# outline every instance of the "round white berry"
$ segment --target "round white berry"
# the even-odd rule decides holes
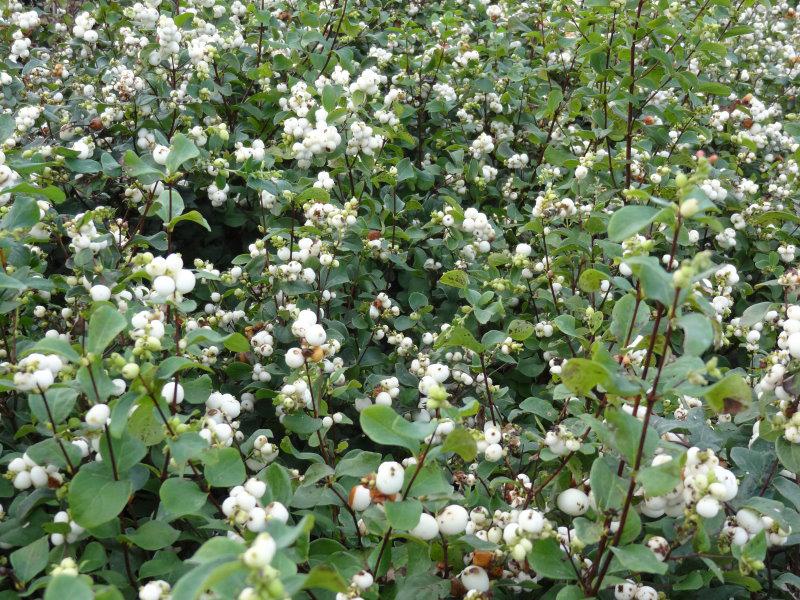
[[[326,341],[327,335],[323,327],[319,324],[315,324],[310,326],[306,329],[305,338],[308,343],[313,346],[320,346]]]
[[[420,521],[409,533],[412,535],[427,541],[432,539],[439,535],[439,527],[436,519],[431,515],[423,512],[420,516]]]
[[[105,404],[96,404],[90,408],[85,417],[85,420],[88,426],[92,429],[99,429],[104,427],[110,415],[110,408]]]
[[[705,496],[697,503],[696,508],[697,514],[704,518],[712,518],[716,516],[720,509],[720,504],[718,500],[711,496]]]
[[[404,478],[404,468],[398,462],[384,462],[379,467],[376,475],[375,482],[376,489],[384,495],[393,495],[399,492],[403,486]]]
[[[372,586],[374,581],[373,575],[368,571],[362,570],[352,576],[352,582],[354,586],[360,590],[365,590]]]
[[[473,565],[463,570],[460,575],[461,582],[467,590],[474,590],[481,593],[488,591],[490,586],[490,582],[487,572],[481,567]]]
[[[175,290],[175,282],[173,278],[166,275],[160,275],[153,280],[153,289],[156,293],[158,295],[162,297],[166,297],[172,294]]]
[[[532,509],[527,509],[522,511],[521,511],[518,517],[518,522],[521,529],[527,533],[536,534],[540,533],[543,530],[545,522],[544,516],[540,511]]]
[[[557,500],[557,505],[560,510],[565,513],[572,516],[579,516],[585,514],[588,510],[590,505],[588,495],[575,487],[562,491]]]
[[[89,291],[91,297],[93,301],[108,301],[111,296],[111,289],[104,285],[99,284],[91,287]]]
[[[351,507],[356,511],[362,511],[367,509],[371,503],[371,496],[370,491],[366,486],[358,485],[351,489],[349,501]]]
[[[167,383],[162,387],[161,395],[165,402],[179,404],[183,402],[185,395],[183,386],[178,383],[172,381]]]
[[[502,459],[503,453],[503,449],[501,445],[496,443],[493,443],[486,447],[484,454],[486,460],[490,462],[497,462]]]
[[[302,350],[299,348],[290,348],[286,353],[285,357],[285,361],[288,367],[294,369],[299,368],[305,363],[305,359]]]
[[[465,530],[469,517],[468,511],[463,506],[453,504],[446,507],[437,517],[437,522],[440,532],[445,535],[455,535],[461,533]]]

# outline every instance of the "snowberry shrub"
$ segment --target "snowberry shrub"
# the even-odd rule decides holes
[[[800,79],[800,26],[794,1],[722,0],[498,0],[125,0],[22,2],[0,2],[0,552],[0,598],[186,600],[513,598],[580,599],[797,598],[800,593],[800,220],[798,83]]]

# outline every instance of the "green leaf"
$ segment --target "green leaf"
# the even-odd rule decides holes
[[[47,354],[56,354],[66,359],[71,362],[79,362],[81,357],[79,353],[65,340],[58,338],[43,338],[23,353],[24,356],[36,352]]]
[[[699,356],[712,344],[714,335],[712,326],[709,318],[699,313],[688,313],[680,317],[677,322],[678,326],[684,330],[684,353],[693,356]]]
[[[175,478],[170,478],[163,483],[159,491],[159,495],[163,507],[168,511],[170,516],[176,518],[184,515],[195,514],[206,504],[206,494],[200,490],[196,483],[187,479]]]
[[[656,300],[667,307],[671,307],[674,301],[675,293],[672,276],[663,269],[656,258],[652,256],[635,256],[624,259],[624,261],[639,279],[646,298]]]
[[[169,438],[168,443],[172,458],[178,463],[185,463],[191,460],[199,459],[208,448],[209,443],[196,432],[192,431],[181,433],[176,439]]]
[[[0,230],[28,229],[38,223],[40,219],[40,210],[36,201],[34,198],[23,196],[17,196],[11,208],[0,223]]]
[[[322,589],[334,592],[345,592],[347,589],[347,585],[340,575],[331,567],[327,565],[316,565],[310,570],[303,583],[303,589]]]
[[[35,186],[29,183],[21,183],[10,188],[3,189],[3,193],[34,195],[44,197],[56,204],[59,204],[65,201],[66,196],[63,190],[57,187],[51,185],[41,188]]]
[[[789,222],[797,224],[800,224],[800,216],[792,212],[775,210],[773,211],[766,211],[753,216],[750,220],[754,225],[760,225],[772,223]]]
[[[642,301],[634,313],[634,309],[637,305],[635,296],[632,294],[626,294],[615,303],[612,312],[612,321],[610,327],[611,332],[619,344],[635,339],[635,331],[640,327],[647,323],[649,319],[650,308]],[[628,339],[629,330],[632,334]]]
[[[342,89],[340,86],[326,85],[322,94],[322,104],[326,111],[331,112],[336,108],[339,100],[342,96]]]
[[[519,319],[515,319],[508,325],[508,334],[514,341],[523,341],[529,338],[534,333],[535,329],[534,325],[528,321]]]
[[[145,161],[129,149],[124,156],[124,170],[128,176],[138,179],[145,185],[149,185],[164,178],[165,174],[159,167],[150,161]]]
[[[745,327],[750,327],[755,324],[762,322],[767,313],[773,307],[773,303],[769,302],[764,302],[750,305],[742,314],[739,321],[740,326]]]
[[[14,570],[14,574],[16,578],[23,582],[29,581],[39,573],[47,566],[49,549],[48,538],[46,535],[33,542],[11,553],[10,558],[11,564]]]
[[[452,326],[438,336],[434,344],[434,348],[438,349],[444,347],[462,347],[478,353],[485,351],[485,347],[479,342],[475,338],[470,331],[461,326]]]
[[[90,600],[100,597],[94,595],[90,586],[85,576],[58,575],[49,580],[44,596],[44,600]]]
[[[52,386],[46,392],[47,404],[56,424],[61,423],[69,417],[75,405],[78,394],[77,390],[68,387],[60,386]],[[42,396],[38,394],[30,394],[28,398],[31,411],[40,422],[49,422],[49,415]]]
[[[441,284],[461,289],[466,289],[469,283],[469,278],[466,272],[459,270],[452,270],[444,273],[439,280]]]
[[[385,502],[384,507],[389,524],[394,528],[403,531],[407,531],[416,527],[419,522],[423,508],[421,502],[415,499],[392,502]]]
[[[418,452],[420,445],[420,441],[433,432],[435,424],[412,423],[398,415],[391,407],[383,405],[372,405],[361,411],[359,420],[362,429],[369,438],[378,444],[403,447],[414,453]]]
[[[180,356],[170,356],[159,364],[156,376],[158,379],[165,380],[171,378],[175,373],[190,369],[198,368],[199,369],[208,369],[205,366],[186,357]]]
[[[557,541],[552,538],[547,538],[534,541],[532,550],[528,555],[528,560],[531,566],[537,575],[551,579],[560,580],[575,580],[577,577],[574,568],[570,565],[569,560]]]
[[[629,464],[634,464],[638,451],[642,430],[642,421],[621,409],[615,408],[608,408],[605,415],[612,437],[612,444],[625,458]],[[658,435],[649,427],[645,440],[643,451],[643,456],[648,457],[654,452],[658,442]]]
[[[196,210],[192,210],[175,217],[170,220],[167,227],[170,231],[174,229],[177,224],[181,222],[192,222],[198,224],[208,231],[212,230],[206,219]]]
[[[215,448],[208,451],[204,454],[204,475],[210,486],[217,487],[231,487],[242,484],[246,478],[246,472],[245,467],[238,450],[232,447],[225,448]]]
[[[157,200],[155,214],[161,218],[162,222],[169,223],[174,219],[181,215],[184,209],[185,205],[182,197],[178,191],[171,187],[167,187],[162,191]]]
[[[571,358],[562,366],[561,375],[562,381],[567,388],[575,394],[584,395],[593,389],[596,385],[606,386],[610,380],[611,376],[607,369],[599,363],[586,358]]]
[[[782,435],[776,439],[775,444],[777,455],[781,463],[787,469],[793,473],[800,473],[800,445],[789,442]]]
[[[641,469],[638,474],[637,480],[644,488],[646,495],[650,497],[661,496],[671,492],[680,483],[681,479],[682,461],[673,458],[673,460],[654,466],[646,467]]]
[[[617,242],[621,242],[633,236],[652,223],[661,210],[652,206],[633,205],[629,205],[621,208],[614,212],[611,217],[608,224],[608,236],[611,241]]]
[[[714,95],[726,97],[730,96],[732,89],[728,86],[720,83],[707,81],[708,82],[699,82],[698,91],[711,95]],[[724,47],[721,43],[720,45],[724,50]]]
[[[127,319],[115,308],[107,304],[104,304],[93,311],[89,319],[86,347],[87,352],[101,354],[117,335],[123,331],[127,325]]]
[[[28,286],[23,282],[15,278],[9,276],[4,273],[0,272],[0,290],[11,290],[22,291],[26,290]]]
[[[705,389],[704,396],[712,410],[718,413],[736,414],[747,408],[750,404],[752,399],[752,390],[750,386],[740,374],[736,373],[728,373],[723,379]]]
[[[35,462],[39,464],[52,464],[62,469],[68,466],[64,457],[65,452],[73,465],[78,464],[82,457],[79,449],[75,445],[68,443],[63,443],[63,451],[59,441],[51,437],[28,447],[27,452],[28,456]]]
[[[291,480],[285,468],[276,463],[273,463],[265,469],[263,478],[268,485],[267,493],[271,501],[276,501],[286,505],[290,503],[293,493]]]
[[[132,484],[130,480],[114,480],[107,465],[103,463],[90,463],[82,466],[70,484],[68,494],[68,502],[72,518],[76,523],[88,529],[101,525],[115,518],[124,508],[132,491]]]
[[[600,290],[602,282],[610,279],[610,276],[598,270],[589,268],[583,271],[580,276],[578,282],[578,286],[582,291],[589,292],[596,292]]]
[[[250,351],[250,344],[246,337],[240,333],[235,332],[225,337],[223,344],[229,350],[240,353]]]
[[[133,543],[143,549],[153,551],[172,545],[178,539],[180,532],[172,527],[168,524],[161,521],[153,520],[145,523],[132,533],[126,534],[126,537]]]
[[[165,166],[170,173],[175,173],[187,161],[200,155],[199,151],[195,144],[187,137],[181,133],[177,133],[173,137],[171,142],[170,149]]]
[[[378,453],[367,451],[356,451],[349,454],[343,458],[337,463],[335,471],[337,476],[344,476],[361,477],[369,473],[376,471],[382,460],[382,455]]]
[[[400,183],[407,180],[413,180],[416,176],[414,168],[409,158],[404,158],[396,165],[397,169],[397,182]]]
[[[2,114],[0,117],[0,140],[5,140],[9,138],[14,132],[16,128],[16,124],[15,119],[13,114]]]
[[[665,574],[668,569],[667,565],[663,562],[659,561],[655,554],[647,547],[643,545],[630,545],[621,548],[612,546],[611,549],[623,567],[635,573],[646,573]]]
[[[622,507],[627,487],[624,481],[613,472],[608,464],[601,456],[594,460],[590,473],[590,482],[598,508],[602,510],[614,509],[619,511]],[[580,538],[585,541],[583,537]]]
[[[442,449],[443,452],[455,452],[465,461],[470,462],[474,460],[477,455],[477,445],[473,436],[468,430],[461,428],[457,428],[446,436]]]
[[[171,591],[171,600],[197,600],[207,590],[233,576],[238,575],[247,570],[244,564],[235,557],[226,556],[201,563],[181,577]]]

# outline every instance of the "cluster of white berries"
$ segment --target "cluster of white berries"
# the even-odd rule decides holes
[[[25,453],[22,457],[15,457],[8,465],[8,474],[12,481],[13,486],[19,490],[25,490],[31,487],[38,489],[49,487],[59,487],[63,481],[63,477],[55,465],[48,465],[44,467],[39,465]]]
[[[313,311],[305,309],[300,311],[291,328],[294,335],[302,340],[305,346],[312,348],[319,348],[320,356],[314,357],[315,350],[308,358],[315,362],[319,362],[323,358],[325,350],[321,348],[325,343],[327,339],[327,334],[323,326],[317,323],[317,314]],[[293,347],[288,350],[285,355],[285,363],[292,369],[296,369],[302,367],[306,361],[306,355],[303,349],[297,347]]]
[[[21,392],[32,392],[45,391],[54,383],[56,378],[64,366],[60,356],[53,354],[32,353],[22,359],[13,367],[15,371],[13,381],[17,390]],[[11,365],[5,364],[6,369]]]
[[[483,213],[472,207],[464,210],[464,218],[461,224],[462,231],[473,234],[473,244],[469,246],[465,246],[461,254],[470,260],[474,260],[475,256],[475,250],[481,253],[488,253],[491,248],[491,242],[495,239],[496,233],[486,214]]]
[[[262,434],[256,437],[253,441],[253,448],[251,453],[248,457],[246,463],[248,467],[253,471],[258,471],[277,458],[279,453],[279,449],[277,445],[270,442],[267,436]]]
[[[179,299],[180,295],[188,293],[194,289],[196,282],[196,277],[192,271],[184,268],[183,261],[180,254],[174,253],[164,257],[154,257],[144,264],[144,269],[149,276],[153,278],[151,300],[155,302],[163,302],[168,299],[174,298]],[[146,256],[141,260],[145,261],[151,256]]]
[[[760,515],[751,509],[742,508],[733,516],[728,518],[720,534],[721,538],[727,541],[730,545],[742,546],[762,531],[766,534],[767,542],[770,547],[781,546],[786,543],[791,532],[783,530],[773,518],[765,515]]]
[[[213,391],[205,403],[206,409],[203,428],[199,431],[199,435],[211,445],[222,447],[232,446],[234,438],[241,440],[243,435],[239,430],[240,423],[236,420],[240,414],[242,409],[240,402],[232,395]]]
[[[485,460],[492,462],[498,462],[504,457],[504,450],[501,444],[503,438],[501,428],[493,422],[487,421],[484,426],[483,437],[477,443],[478,452],[483,453]]]
[[[571,452],[575,452],[580,449],[581,443],[580,439],[565,427],[559,424],[556,428],[548,431],[545,435],[544,441],[550,451],[557,456],[563,456]]]
[[[131,321],[132,329],[130,333],[131,337],[135,340],[134,354],[141,354],[147,351],[158,351],[161,347],[161,339],[165,336],[164,313],[159,310],[150,311],[144,310],[136,313],[132,316]]]
[[[355,408],[359,411],[373,404],[377,404],[387,406],[391,406],[394,398],[398,396],[400,392],[400,387],[398,377],[389,377],[381,380],[373,391],[374,398],[364,397],[355,399]]]
[[[216,182],[208,185],[207,191],[209,199],[213,207],[218,208],[223,206],[226,204],[230,187],[226,182],[223,187],[219,187]]]
[[[650,517],[657,518],[665,514],[672,517],[682,516],[686,508],[693,509],[702,518],[714,518],[720,510],[722,503],[732,500],[738,492],[738,481],[732,472],[719,464],[719,460],[712,450],[701,450],[697,447],[692,447],[687,452],[687,461],[682,473],[682,480],[675,489],[663,496],[647,497],[640,506],[642,513]],[[670,455],[660,454],[653,459],[654,467],[674,460]]]
[[[368,156],[374,155],[375,151],[381,148],[384,142],[384,137],[373,133],[373,129],[365,123],[361,121],[356,121],[350,125],[350,136],[348,140],[346,153],[350,156],[355,156],[360,152]]]
[[[54,517],[53,522],[59,524],[65,524],[68,528],[68,532],[64,533],[52,533],[50,536],[51,543],[55,546],[60,546],[66,544],[71,544],[77,541],[86,530],[74,522],[66,511],[59,511]]]
[[[305,379],[299,378],[293,382],[283,385],[276,399],[277,404],[276,413],[281,420],[286,413],[290,413],[302,408],[312,408],[312,393]]]
[[[269,521],[274,520],[284,524],[288,521],[289,513],[285,506],[279,502],[273,502],[265,506],[260,503],[267,489],[266,483],[254,478],[247,480],[244,484],[231,489],[229,495],[222,504],[222,510],[226,517],[233,523],[246,526],[248,530],[255,532],[261,532],[265,530]]]
[[[171,587],[169,583],[163,580],[155,580],[149,582],[140,588],[138,594],[139,600],[169,600],[170,598]]]
[[[614,588],[615,600],[658,600],[658,593],[656,589],[651,586],[643,584],[639,584],[630,580],[617,584]]]
[[[787,308],[786,317],[782,324],[783,330],[779,336],[778,341],[778,346],[782,349],[787,350],[791,357],[795,359],[800,358],[800,305],[791,305]]]
[[[323,108],[318,108],[314,114],[314,126],[305,116],[291,117],[284,121],[284,132],[291,139],[299,140],[292,144],[291,149],[300,168],[309,168],[314,156],[332,152],[336,149],[341,142],[341,135],[335,127],[327,122],[328,112]]]
[[[111,413],[109,406],[104,403],[99,403],[92,406],[87,412],[85,416],[85,422],[88,429],[92,430],[96,430],[104,428],[108,421]],[[124,386],[124,381],[120,380],[123,386]]]
[[[5,153],[0,150],[0,206],[5,206],[11,198],[11,193],[2,193],[3,190],[11,188],[15,186],[19,180],[19,174],[6,164],[5,163],[6,160]]]
[[[95,18],[89,13],[84,11],[76,16],[72,32],[75,37],[83,39],[86,43],[93,44],[98,41],[98,33],[92,28],[95,26],[96,22]]]
[[[450,376],[450,370],[447,365],[439,363],[431,363],[427,367],[423,376],[418,384],[418,389],[422,397],[420,401],[420,407],[430,412],[439,406],[441,402],[445,400],[447,394],[444,385]]]
[[[252,336],[250,342],[254,352],[261,356],[267,357],[272,355],[274,351],[274,339],[269,330],[266,328],[259,331]]]
[[[306,224],[327,227],[335,231],[340,231],[355,224],[357,219],[357,211],[359,204],[357,198],[351,198],[340,207],[332,203],[310,202],[304,206],[304,213],[307,220]],[[336,266],[332,254],[325,253],[320,256],[320,261],[323,266]]]
[[[352,576],[348,592],[339,592],[336,596],[336,600],[364,600],[361,597],[361,593],[369,589],[374,584],[374,577],[368,570],[361,570]]]
[[[149,57],[149,61],[151,65],[156,65],[168,57],[179,54],[180,50],[180,43],[182,39],[182,33],[171,17],[162,14],[159,18],[157,28],[157,36],[159,45],[159,49],[152,52]]]
[[[262,569],[268,567],[272,561],[277,551],[277,545],[272,536],[265,532],[261,532],[254,540],[249,548],[243,553],[242,558],[244,564],[251,568]]]
[[[479,160],[493,152],[495,147],[493,138],[489,135],[485,133],[481,133],[472,143],[470,147],[470,151],[473,157]]]

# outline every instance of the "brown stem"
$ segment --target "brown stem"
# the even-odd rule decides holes
[[[37,386],[40,394],[41,394],[48,417],[53,430],[53,435],[64,457],[69,470],[70,474],[74,473],[75,469],[63,444],[62,440],[58,437],[56,424],[48,402],[44,390],[40,387]]]

